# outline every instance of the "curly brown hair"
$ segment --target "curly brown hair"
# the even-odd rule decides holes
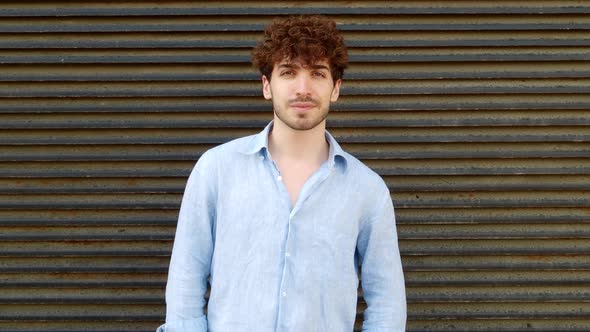
[[[269,81],[274,65],[285,59],[289,61],[297,61],[306,66],[315,64],[322,60],[327,60],[330,66],[332,78],[334,82],[342,78],[344,71],[348,64],[348,55],[344,40],[334,21],[324,16],[319,15],[307,16],[292,16],[281,19],[275,19],[264,29],[264,37],[252,51],[252,63]]]

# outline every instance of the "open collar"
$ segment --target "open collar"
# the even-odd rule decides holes
[[[241,151],[243,154],[254,154],[258,153],[265,157],[268,157],[268,137],[273,127],[273,120],[259,133],[252,136]],[[335,165],[341,165],[343,170],[345,170],[348,162],[347,155],[334,138],[328,131],[325,131],[325,136],[329,146],[329,156],[328,158],[330,169]]]

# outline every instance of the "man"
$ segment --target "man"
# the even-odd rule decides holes
[[[322,16],[300,16],[275,21],[266,28],[263,41],[253,50],[253,63],[261,71],[263,96],[273,103],[274,119],[260,134],[238,139],[209,150],[200,158],[188,181],[181,207],[166,291],[167,311],[166,323],[158,331],[266,332],[275,331],[317,332],[349,332],[353,330],[356,313],[359,272],[362,280],[363,294],[368,306],[364,313],[363,331],[404,331],[406,314],[404,282],[397,241],[393,208],[388,189],[381,178],[355,158],[344,151],[325,129],[330,104],[338,99],[343,71],[347,64],[346,48],[334,22]],[[208,280],[211,290],[206,314],[204,309]]]

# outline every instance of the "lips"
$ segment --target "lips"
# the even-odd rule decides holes
[[[316,104],[312,102],[293,102],[295,103],[291,103],[290,106],[295,109],[301,111],[305,111],[310,109],[316,106]]]

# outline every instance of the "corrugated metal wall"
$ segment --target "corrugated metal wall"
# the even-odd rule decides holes
[[[262,100],[257,74],[249,68],[249,50],[272,15],[294,13],[325,13],[336,19],[348,38],[352,63],[341,96],[328,125],[343,146],[379,172],[389,184],[396,207],[409,302],[408,331],[590,331],[590,1],[392,1],[336,2],[50,1],[2,1],[0,9],[0,331],[151,331],[164,320],[163,292],[179,203],[188,173],[203,150],[233,138],[257,132],[271,119],[270,105]]]

